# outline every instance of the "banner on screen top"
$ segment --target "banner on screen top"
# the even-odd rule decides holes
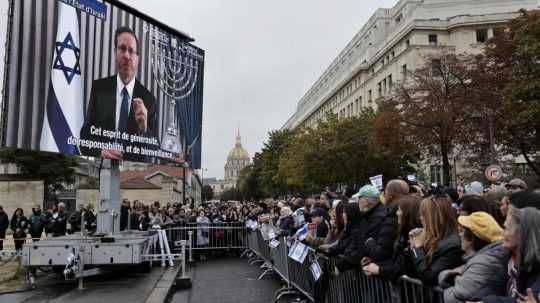
[[[188,162],[192,168],[200,168],[204,51],[191,44],[189,38],[125,6],[117,7],[115,2],[91,0],[30,0],[10,2],[11,21],[9,32],[7,78],[4,99],[2,146],[61,153],[68,155],[89,156],[140,162],[155,163],[166,161]]]

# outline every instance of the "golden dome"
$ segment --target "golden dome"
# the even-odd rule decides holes
[[[238,132],[237,136],[236,137],[235,147],[229,152],[228,158],[243,159],[249,159],[249,155],[248,153],[242,146],[240,133]]]

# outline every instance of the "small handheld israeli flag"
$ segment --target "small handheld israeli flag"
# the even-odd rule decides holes
[[[300,241],[303,241],[306,237],[308,233],[308,226],[309,225],[305,224],[295,233],[296,238]]]
[[[383,189],[383,177],[382,175],[378,175],[376,176],[370,177],[370,180],[371,184],[379,189],[379,191]]]

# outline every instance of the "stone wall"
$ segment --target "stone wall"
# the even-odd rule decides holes
[[[34,205],[37,204],[43,207],[44,187],[43,181],[0,181],[0,205],[2,205],[10,220],[13,213],[16,208],[22,208],[26,216],[31,215],[31,210]]]
[[[121,199],[127,199],[131,201],[138,200],[142,202],[147,205],[149,205],[155,201],[161,201],[162,196],[161,189],[121,189]],[[99,189],[77,189],[77,206],[82,203],[86,205],[91,202],[97,208],[99,197]]]

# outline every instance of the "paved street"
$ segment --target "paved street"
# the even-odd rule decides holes
[[[34,290],[20,293],[0,295],[0,302],[21,303],[45,302],[58,303],[70,303],[74,302],[89,303],[93,302],[138,303],[144,303],[147,299],[161,277],[167,269],[157,267],[152,270],[150,274],[139,273],[129,270],[121,270],[115,273],[90,277],[85,279],[85,290],[77,290],[75,281],[67,282],[62,277],[52,274],[38,280],[38,287]]]
[[[208,302],[221,303],[259,303],[273,302],[273,294],[280,286],[279,280],[274,275],[268,275],[262,281],[256,280],[262,271],[258,266],[249,266],[246,259],[240,259],[236,257],[231,257],[203,262],[199,262],[193,270],[193,285],[191,291],[179,291],[172,297],[172,302],[177,303],[204,303]]]

